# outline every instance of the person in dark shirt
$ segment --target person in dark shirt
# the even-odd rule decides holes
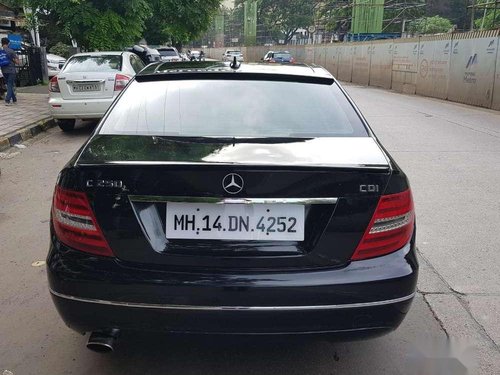
[[[1,69],[7,88],[7,92],[5,97],[5,101],[6,105],[11,105],[11,100],[14,105],[17,103],[17,98],[14,91],[14,88],[16,80],[16,64],[19,61],[15,51],[10,48],[9,47],[10,42],[8,38],[2,38],[1,43],[3,49],[6,53],[11,62],[6,66],[2,66]]]

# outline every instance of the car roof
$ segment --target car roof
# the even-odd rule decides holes
[[[323,67],[316,65],[296,64],[289,66],[277,65],[273,65],[262,63],[244,63],[238,64],[238,68],[232,68],[229,63],[213,62],[191,62],[169,63],[162,62],[150,64],[136,75],[136,80],[140,82],[150,81],[173,80],[206,79],[247,80],[257,80],[304,82],[332,84],[334,80],[333,76]]]

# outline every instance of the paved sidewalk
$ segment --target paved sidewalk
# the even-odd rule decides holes
[[[17,92],[18,101],[17,105],[5,106],[3,101],[0,101],[0,151],[4,150],[17,143],[21,142],[47,128],[52,125],[48,104],[48,94],[36,94]]]

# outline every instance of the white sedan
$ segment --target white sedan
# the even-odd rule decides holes
[[[59,73],[60,71],[63,67],[66,61],[67,60],[63,57],[53,54],[47,54],[46,56],[47,60],[48,74],[49,78],[51,78]]]
[[[51,114],[63,131],[69,131],[74,130],[76,119],[86,120],[102,118],[115,99],[136,73],[143,69],[145,65],[136,54],[129,52],[96,52],[94,53],[82,53],[74,55],[69,59],[59,74],[50,80],[49,89],[49,103]]]

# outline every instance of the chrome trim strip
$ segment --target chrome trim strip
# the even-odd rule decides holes
[[[132,202],[175,202],[198,203],[223,204],[301,204],[305,205],[328,204],[335,204],[338,202],[338,198],[265,198],[221,198],[213,197],[165,196],[148,196],[130,195],[129,198]]]
[[[389,300],[361,303],[333,305],[299,306],[202,306],[180,305],[152,304],[128,302],[122,302],[94,299],[71,296],[56,292],[50,289],[50,293],[57,297],[73,301],[112,306],[116,306],[130,308],[144,308],[149,309],[172,310],[210,311],[297,311],[320,310],[334,310],[383,306],[407,301],[415,297],[416,293],[400,298]]]
[[[72,83],[76,83],[81,84],[79,83],[88,84],[93,84],[98,83],[96,84],[103,83],[106,81],[103,79],[99,79],[101,80],[67,80],[67,82],[71,84]]]
[[[238,166],[255,167],[274,167],[307,168],[350,169],[382,170],[390,170],[389,165],[375,164],[325,164],[305,163],[301,164],[293,163],[249,163],[227,162],[196,162],[174,161],[104,161],[101,163],[79,163],[79,160],[77,165],[90,166],[115,165],[132,166],[211,166],[240,167]]]

